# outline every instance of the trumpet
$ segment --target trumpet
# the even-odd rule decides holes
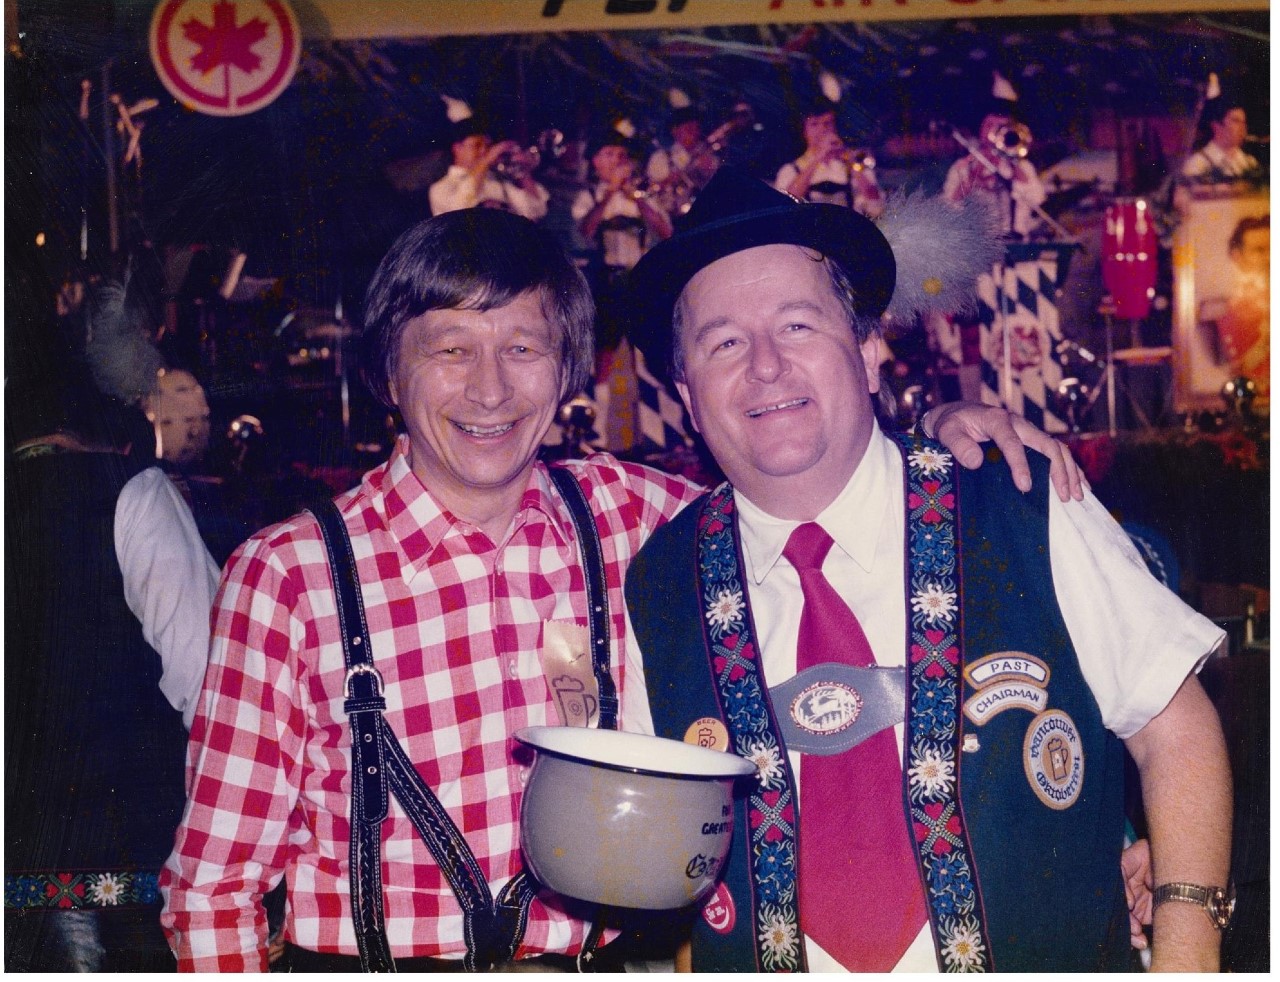
[[[854,148],[844,150],[840,157],[852,171],[859,172],[873,170],[877,164],[871,150],[864,148]]]
[[[515,183],[521,183],[538,169],[545,159],[558,159],[567,149],[564,133],[557,129],[546,129],[541,132],[534,143],[524,148],[513,148],[502,153],[495,159],[493,168],[500,177]]]
[[[1033,138],[1028,127],[1024,124],[1016,122],[1011,122],[991,129],[988,134],[988,140],[998,153],[1012,160],[1026,158]]]

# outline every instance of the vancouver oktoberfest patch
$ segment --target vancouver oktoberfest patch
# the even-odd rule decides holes
[[[1061,710],[1051,709],[1034,717],[1024,738],[1023,757],[1024,768],[1032,790],[1045,805],[1056,810],[1063,810],[1072,806],[1078,798],[1083,787],[1084,761],[1083,745],[1077,728],[1070,716]]]

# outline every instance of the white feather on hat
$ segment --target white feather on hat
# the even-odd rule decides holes
[[[445,104],[447,117],[450,122],[455,124],[472,117],[473,113],[470,107],[465,101],[442,94],[441,99]]]
[[[840,82],[833,73],[825,69],[820,72],[818,80],[820,89],[824,97],[833,103],[838,103],[842,96],[842,88]]]
[[[884,317],[899,323],[909,323],[916,315],[934,311],[960,313],[972,310],[975,303],[974,287],[979,274],[988,272],[1005,251],[1000,228],[989,208],[973,197],[957,205],[919,191],[908,196],[892,195],[876,224],[888,242],[897,265],[894,290]]]
[[[993,73],[993,83],[991,93],[992,97],[996,99],[1014,102],[1018,100],[1018,96],[1016,91],[1008,80],[1000,73],[997,71]]]
[[[668,102],[671,108],[676,109],[686,108],[692,105],[692,101],[688,94],[678,87],[673,87],[668,90]]]
[[[1208,78],[1207,86],[1205,96],[1206,100],[1215,99],[1221,97],[1221,89],[1218,76],[1215,72],[1210,72]]]
[[[163,360],[143,325],[138,324],[135,319],[136,313],[127,308],[127,284],[108,282],[97,289],[90,307],[85,353],[94,381],[103,393],[130,404],[135,404],[157,387],[157,373],[165,367]]]

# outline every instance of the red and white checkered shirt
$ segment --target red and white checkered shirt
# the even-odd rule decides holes
[[[307,949],[357,955],[349,895],[350,728],[342,708],[345,672],[330,572],[317,522],[307,513],[256,534],[229,560],[214,608],[210,664],[188,751],[188,804],[162,877],[163,921],[184,971],[265,970],[267,929],[260,899],[284,875],[288,891],[287,938]],[[403,436],[390,460],[337,500],[349,529],[362,588],[373,658],[385,681],[386,721],[469,843],[494,894],[519,870],[518,815],[527,759],[516,760],[512,733],[523,727],[558,723],[539,657],[544,621],[588,623],[584,581],[568,511],[551,489],[544,465],[536,466],[507,539],[495,545],[478,529],[442,511],[409,468]],[[584,486],[601,529],[611,614],[612,672],[621,689],[624,646],[623,577],[630,560],[652,531],[700,493],[690,482],[601,454],[570,465]],[[466,951],[461,910],[435,861],[394,798],[382,833],[386,928],[393,956],[461,957]],[[519,956],[579,952],[588,927],[554,893],[535,898]]]

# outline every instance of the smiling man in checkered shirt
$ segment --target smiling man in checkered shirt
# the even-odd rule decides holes
[[[404,417],[406,431],[389,459],[336,501],[349,533],[362,589],[373,662],[385,683],[386,723],[463,835],[494,895],[521,870],[517,817],[527,764],[511,735],[522,727],[560,723],[543,672],[547,650],[588,623],[584,580],[569,513],[536,455],[561,401],[583,389],[591,374],[593,305],[584,280],[547,233],[519,217],[492,210],[464,210],[431,219],[406,232],[383,261],[370,288],[365,317],[366,375],[373,391]],[[258,533],[236,551],[226,567],[213,615],[210,664],[188,751],[188,802],[162,879],[163,923],[184,970],[258,971],[267,967],[267,925],[260,898],[283,878],[290,897],[285,926],[296,970],[359,969],[348,869],[352,736],[343,708],[346,674],[332,582],[318,523],[307,512]],[[383,895],[388,948],[401,968],[437,969],[458,964],[467,952],[462,910],[432,855],[394,798],[382,830]],[[643,541],[701,491],[679,478],[600,454],[568,464],[586,494],[601,537],[610,612],[612,677],[624,687],[622,574]],[[516,957],[567,968],[586,943],[594,911],[544,890],[533,897]],[[1026,481],[1027,463],[1004,411],[978,408],[948,417],[953,449],[981,457],[969,427],[990,429]],[[1058,444],[1027,429],[1027,438],[1050,451]]]

